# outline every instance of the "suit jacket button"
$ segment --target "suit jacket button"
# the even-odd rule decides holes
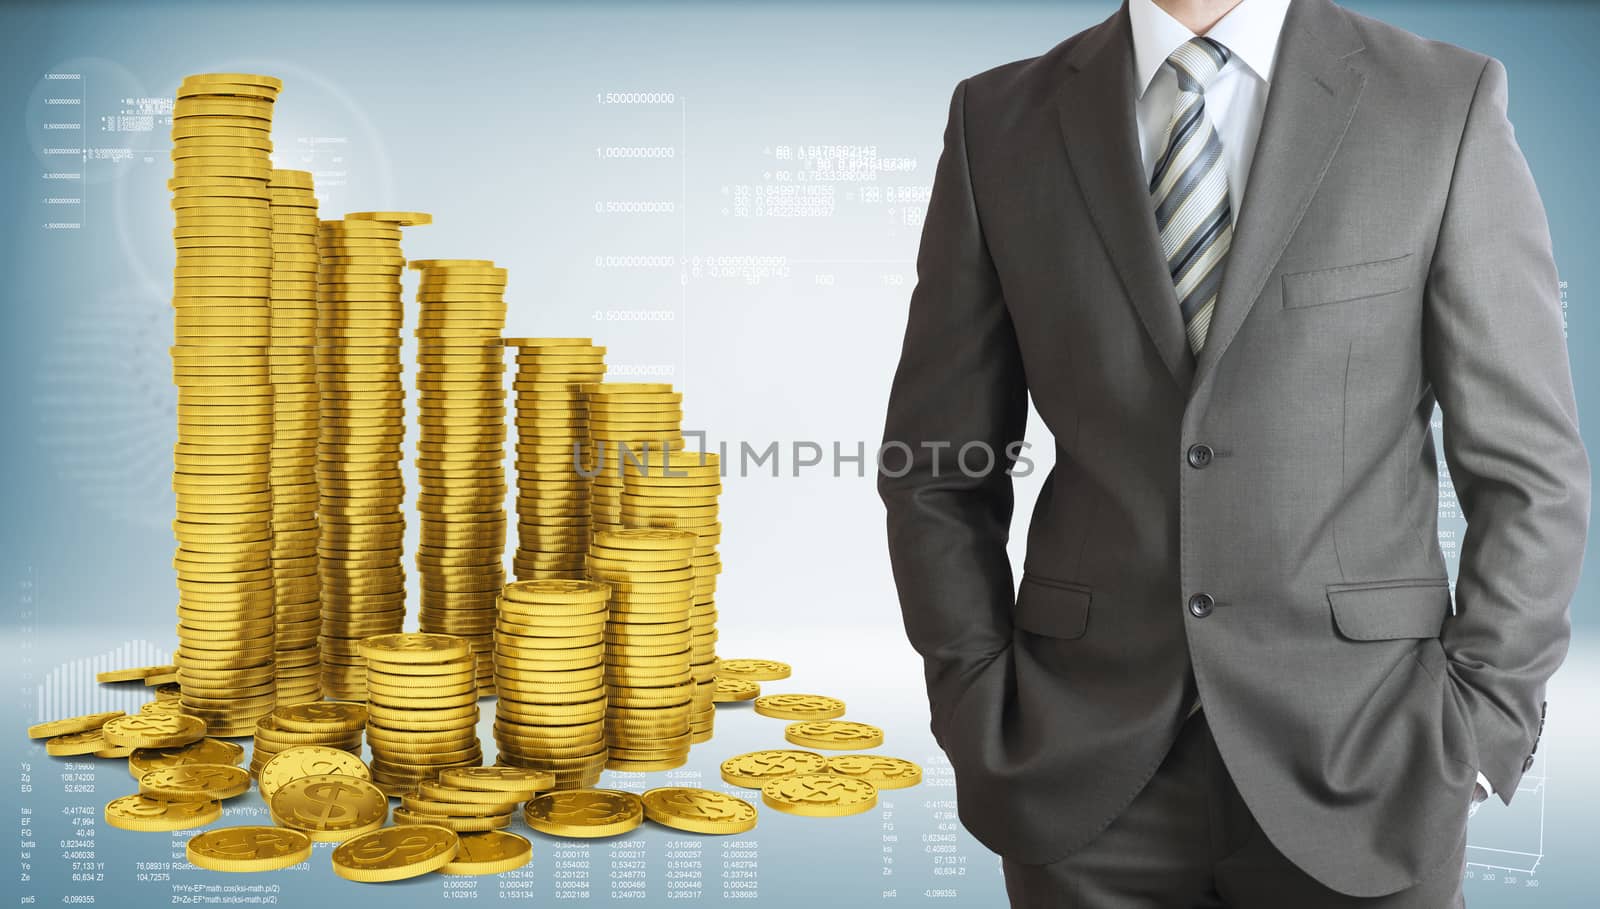
[[[1190,446],[1187,452],[1187,460],[1190,466],[1202,470],[1212,462],[1214,452],[1211,447],[1203,443],[1198,443]]]
[[[1214,606],[1214,599],[1208,594],[1201,593],[1193,595],[1189,600],[1188,607],[1191,614],[1198,618],[1203,618],[1212,614]]]
[[[1531,769],[1535,762],[1534,757],[1530,754],[1525,760],[1522,766],[1523,772],[1527,772]]]

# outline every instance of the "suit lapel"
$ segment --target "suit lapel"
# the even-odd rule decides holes
[[[1159,249],[1157,226],[1143,171],[1134,108],[1134,71],[1131,32],[1125,3],[1116,13],[1078,41],[1065,60],[1069,70],[1057,91],[1058,116],[1072,171],[1128,297],[1179,388],[1189,390],[1195,361],[1187,346],[1181,314],[1166,263]]]
[[[1193,386],[1206,381],[1261,292],[1300,223],[1352,121],[1365,78],[1347,59],[1362,50],[1363,44],[1343,12],[1327,0],[1296,0],[1287,13],[1241,213],[1238,217],[1207,339],[1198,357]]]

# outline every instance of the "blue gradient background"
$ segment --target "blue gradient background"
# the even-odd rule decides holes
[[[408,256],[491,258],[510,269],[508,334],[594,335],[619,372],[674,382],[686,393],[687,424],[722,440],[875,444],[900,338],[920,222],[952,86],[967,74],[1041,51],[1110,13],[1112,1],[1047,3],[10,3],[0,10],[0,261],[5,265],[0,348],[0,580],[5,583],[3,729],[35,721],[53,669],[139,639],[173,646],[169,475],[175,395],[169,380],[171,231],[166,125],[144,135],[106,135],[97,124],[135,98],[169,96],[185,73],[244,70],[285,78],[274,126],[278,165],[316,170],[324,216],[386,207],[433,212],[436,224],[407,231]],[[816,467],[793,475],[787,446],[781,475],[730,479],[723,500],[722,655],[790,659],[796,677],[769,690],[822,691],[849,699],[852,716],[885,726],[888,752],[925,762],[931,782],[897,795],[893,811],[830,821],[762,814],[758,901],[777,906],[906,902],[990,907],[1004,902],[995,859],[963,833],[956,840],[963,875],[935,875],[936,843],[950,823],[937,802],[953,798],[929,735],[918,662],[903,642],[870,478]],[[1544,196],[1570,301],[1569,339],[1586,436],[1596,449],[1595,368],[1600,332],[1586,305],[1594,279],[1595,41],[1600,12],[1587,3],[1351,2],[1352,8],[1501,58],[1511,74],[1511,116]],[[1536,772],[1511,809],[1491,802],[1472,821],[1471,906],[1595,906],[1600,874],[1593,860],[1600,782],[1593,717],[1600,708],[1600,625],[1591,570],[1574,602],[1574,651],[1550,690],[1550,717]],[[215,880],[181,867],[182,837],[99,829],[95,847],[106,881],[73,883],[52,843],[73,825],[64,808],[99,805],[134,788],[118,762],[90,762],[95,794],[66,793],[63,764],[6,735],[5,823],[31,810],[39,842],[28,881],[13,875],[4,849],[7,891],[49,902],[83,892],[120,907],[172,903],[168,882],[140,880],[138,862],[179,859],[178,881]],[[829,217],[742,217],[737,207],[743,188],[775,186],[778,145],[873,145],[880,156],[915,159],[909,171],[878,173],[875,183],[905,197],[865,199],[843,184]],[[50,231],[39,127],[44,74],[82,71],[89,146],[130,146],[132,159],[89,161],[80,231]],[[736,710],[722,713],[715,742],[697,747],[685,777],[718,788],[717,761],[752,747],[782,747],[779,723]],[[309,869],[243,880],[280,886],[286,904],[377,895],[332,877],[320,851]],[[665,840],[658,828],[640,833],[649,861],[648,904],[665,902]],[[394,906],[431,905],[451,895],[438,877],[382,891]],[[602,200],[672,200],[670,215],[598,215]],[[541,902],[552,898],[551,840],[537,839],[531,886]],[[599,105],[596,92],[673,91],[673,105]],[[670,160],[608,160],[598,147],[672,146]],[[664,268],[612,268],[605,257],[673,256]],[[746,277],[728,256],[778,262],[776,271]],[[1042,474],[1019,483],[1019,529]],[[601,901],[611,845],[592,846]],[[338,138],[337,151],[304,155],[313,137]],[[477,899],[501,899],[496,880],[478,881]],[[707,870],[705,901],[723,901],[716,874]],[[656,776],[611,780],[630,789],[660,783]],[[1530,864],[1540,857],[1532,877],[1487,867]],[[248,818],[249,801],[229,807],[228,824]],[[708,869],[723,845],[704,837]]]

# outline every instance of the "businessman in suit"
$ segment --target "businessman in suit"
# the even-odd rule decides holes
[[[1416,36],[1321,0],[1128,0],[1112,16],[1041,55],[966,78],[956,87],[927,215],[901,358],[889,401],[880,485],[907,637],[924,659],[933,733],[955,768],[960,818],[976,838],[1002,856],[1008,896],[1018,906],[1440,907],[1459,904],[1468,807],[1490,793],[1509,805],[1538,748],[1548,679],[1564,659],[1589,510],[1589,462],[1579,431],[1545,211],[1507,118],[1507,72],[1491,57]],[[1006,555],[1013,502],[1010,473],[1031,396],[1054,438],[1055,462],[1032,515],[1019,585]],[[1454,596],[1437,538],[1438,468],[1430,420],[1439,405],[1444,456],[1467,522]]]

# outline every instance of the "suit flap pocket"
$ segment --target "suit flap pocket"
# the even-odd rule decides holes
[[[1412,285],[1412,255],[1408,253],[1400,257],[1284,275],[1283,280],[1283,307],[1291,308],[1357,300],[1405,290]]]
[[[1039,635],[1069,639],[1082,637],[1086,630],[1091,599],[1091,588],[1080,584],[1041,578],[1025,573],[1021,581],[1013,614],[1014,627]]]
[[[1347,638],[1358,640],[1438,637],[1450,612],[1450,589],[1446,578],[1417,578],[1327,585],[1327,594],[1338,630]]]

